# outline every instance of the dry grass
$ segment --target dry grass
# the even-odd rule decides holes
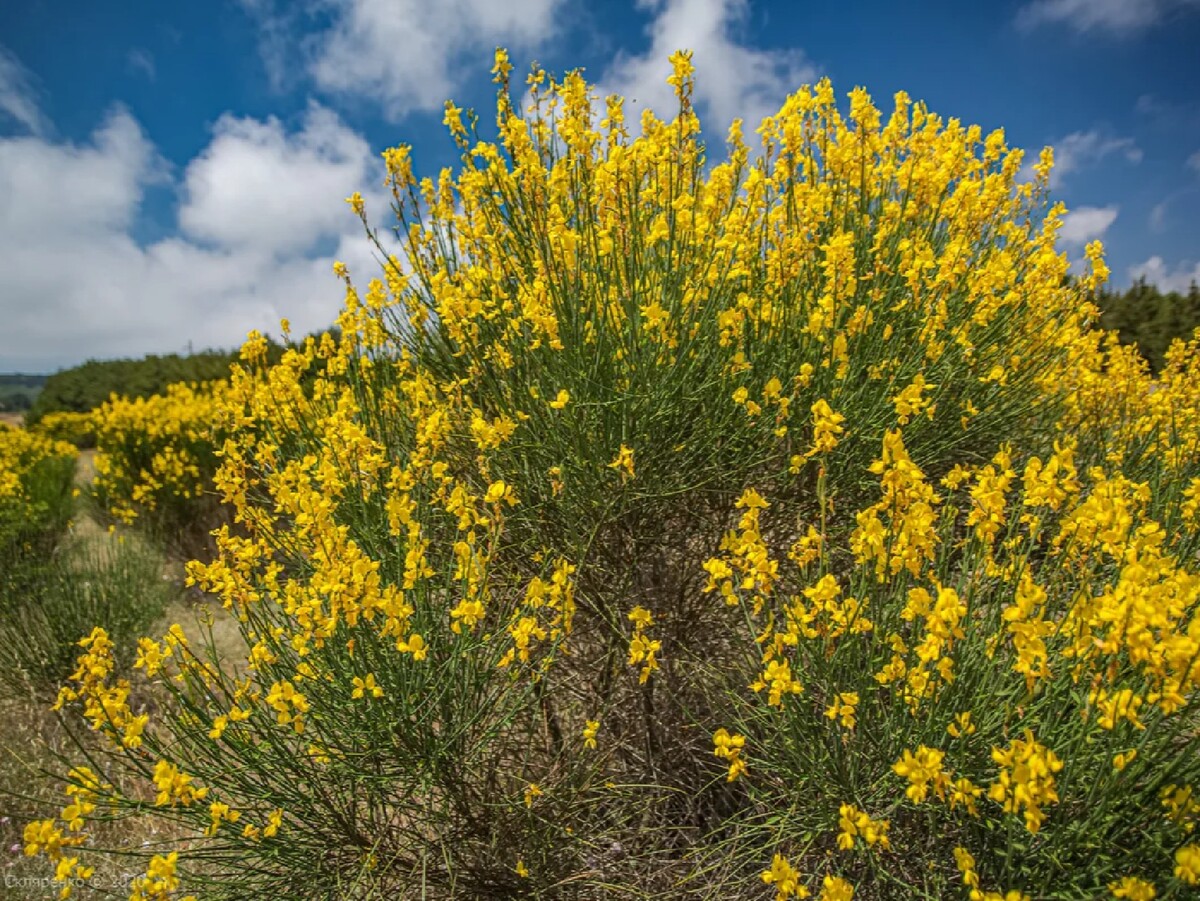
[[[45,856],[30,858],[23,854],[23,828],[30,820],[56,816],[66,802],[61,786],[51,774],[64,772],[63,758],[79,759],[78,744],[95,746],[93,736],[89,733],[72,735],[55,714],[31,699],[0,702],[0,887],[0,898],[27,901],[57,898],[61,886],[53,881],[53,866]],[[135,820],[89,824],[89,845],[117,850],[146,848],[177,838],[169,821],[140,817]],[[131,859],[126,867],[121,856],[107,855],[102,859],[88,860],[98,866],[90,885],[74,888],[71,898],[94,899],[128,896],[128,883],[139,871]]]

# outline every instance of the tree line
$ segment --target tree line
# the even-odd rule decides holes
[[[201,382],[227,378],[231,364],[237,359],[237,351],[207,350],[191,354],[151,355],[138,359],[92,360],[48,376],[27,417],[31,425],[50,412],[88,412],[104,403],[113,394],[134,398],[147,397],[161,392],[170,384],[177,382]]]
[[[1122,343],[1135,345],[1156,374],[1163,365],[1167,349],[1174,338],[1190,338],[1194,329],[1200,326],[1200,289],[1194,281],[1186,293],[1172,291],[1164,293],[1141,278],[1125,291],[1103,291],[1096,302],[1102,313],[1100,323],[1104,328],[1118,331]]]
[[[24,412],[31,408],[47,378],[45,375],[17,374],[0,374],[0,412]]]

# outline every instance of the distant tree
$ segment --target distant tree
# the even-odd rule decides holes
[[[232,364],[238,361],[238,350],[205,350],[194,354],[149,355],[140,359],[92,360],[46,377],[35,377],[44,380],[44,386],[33,403],[28,419],[31,425],[50,412],[87,412],[101,405],[114,394],[131,398],[141,398],[160,393],[170,384],[181,382],[205,382],[227,378]],[[268,360],[274,363],[281,358],[285,348],[269,339]]]
[[[209,381],[226,378],[231,364],[237,357],[236,352],[209,350],[188,356],[172,355],[104,361],[90,360],[78,366],[58,372],[48,378],[31,411],[30,420],[35,422],[48,413],[57,411],[88,412],[103,403],[113,394],[136,398],[149,396],[161,392],[167,385],[177,382]]]
[[[1135,344],[1154,372],[1158,372],[1164,363],[1166,351],[1175,338],[1190,338],[1194,330],[1200,326],[1200,290],[1194,282],[1185,295],[1175,292],[1162,293],[1156,286],[1148,284],[1144,278],[1138,280],[1125,292],[1104,291],[1096,301],[1102,312],[1100,324],[1105,328],[1117,331],[1122,344]]]

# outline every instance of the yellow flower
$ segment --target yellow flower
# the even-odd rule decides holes
[[[736,733],[732,734],[722,727],[714,735],[714,755],[729,762],[727,781],[732,782],[747,771],[747,767],[741,756],[745,743],[745,736]]]
[[[412,654],[414,661],[420,661],[426,659],[428,651],[428,647],[425,642],[424,638],[418,633],[411,633],[407,639],[400,640],[397,644],[397,650]]]
[[[1200,845],[1191,844],[1180,847],[1175,853],[1174,857],[1176,865],[1173,872],[1176,878],[1192,886],[1200,884]]]
[[[489,486],[484,499],[487,504],[496,504],[502,501],[506,503],[510,506],[515,506],[518,502],[516,495],[512,488],[507,483],[502,480],[498,480]]]
[[[237,821],[240,817],[240,811],[231,809],[227,804],[220,802],[212,802],[210,805],[210,813],[211,823],[207,833],[210,837],[216,834],[222,821],[232,823]]]
[[[463,110],[459,108],[451,101],[447,100],[445,103],[445,113],[443,122],[454,136],[458,136],[465,135],[465,128],[462,122],[461,114]]]
[[[997,780],[989,789],[988,797],[1002,804],[1007,813],[1017,813],[1024,807],[1024,819],[1029,832],[1036,834],[1046,817],[1041,807],[1058,802],[1054,774],[1062,770],[1063,765],[1054,752],[1037,742],[1030,730],[1026,730],[1024,739],[1015,739],[1007,749],[993,748],[991,758],[1001,767]]]
[[[823,880],[821,893],[818,897],[818,901],[852,901],[854,893],[854,887],[844,878],[826,875]]]
[[[925,800],[931,785],[939,798],[944,798],[946,789],[949,784],[949,777],[943,770],[941,765],[944,758],[944,752],[921,745],[915,754],[905,749],[902,758],[891,767],[895,773],[911,782],[905,793],[915,804]]]
[[[958,738],[971,735],[976,732],[976,727],[972,720],[972,716],[970,711],[966,711],[955,715],[954,721],[947,726],[947,732],[953,737]]]
[[[923,374],[918,374],[911,383],[893,398],[899,424],[904,425],[908,423],[911,417],[924,411],[931,420],[936,409],[936,404],[931,403],[923,393],[938,386],[926,383]]]
[[[1109,884],[1109,888],[1115,898],[1125,898],[1131,901],[1152,901],[1156,896],[1156,891],[1153,883],[1131,876],[1125,876],[1121,880]]]
[[[354,686],[352,693],[352,698],[356,699],[363,698],[366,694],[377,698],[384,696],[384,690],[377,683],[373,673],[369,673],[365,678],[355,676],[352,681]]]
[[[799,874],[789,863],[785,857],[779,854],[774,854],[771,869],[762,872],[761,877],[764,883],[774,886],[776,893],[776,901],[784,901],[791,898],[803,899],[810,897],[810,893],[799,881]]]
[[[889,828],[889,820],[874,820],[854,805],[842,804],[839,809],[839,833],[837,839],[838,847],[843,850],[850,850],[854,847],[856,838],[861,837],[869,847],[878,844],[883,849],[890,849],[890,842],[887,835]]]
[[[583,734],[584,744],[586,748],[592,749],[596,748],[597,744],[596,736],[600,727],[599,721],[591,720],[586,720]]]
[[[451,611],[452,622],[451,628],[456,634],[461,632],[464,627],[469,631],[473,631],[474,627],[485,617],[485,609],[482,603],[476,599],[463,599]]]
[[[805,456],[809,458],[832,451],[838,445],[838,439],[845,431],[842,424],[846,419],[843,415],[834,411],[825,399],[820,399],[812,405],[811,410],[813,421],[813,445]]]
[[[506,82],[510,73],[512,68],[507,51],[498,47],[495,51],[493,67],[491,71],[494,76],[497,83],[501,83]]]
[[[276,835],[282,826],[283,818],[283,811],[280,809],[276,809],[268,815],[267,824],[262,831],[262,837],[269,837]]]
[[[960,847],[954,847],[953,852],[957,866],[963,877],[963,886],[972,889],[978,889],[980,884],[979,876],[976,871],[976,861],[966,848]]]
[[[677,96],[682,99],[688,95],[692,78],[694,74],[694,68],[692,62],[692,51],[677,51],[669,56],[669,61],[672,65],[672,74],[666,81],[676,89]]]
[[[653,625],[653,616],[651,612],[640,606],[635,606],[626,617],[633,623],[636,630],[643,630]]]
[[[563,389],[558,392],[555,400],[549,402],[549,406],[554,409],[559,410],[563,409],[570,402],[570,393],[565,389]]]
[[[830,706],[825,710],[825,716],[832,720],[840,720],[842,726],[850,731],[856,727],[856,707],[859,702],[859,695],[855,692],[836,693]]]
[[[617,456],[613,461],[608,464],[608,467],[620,471],[622,482],[635,477],[634,460],[634,451],[622,443]]]
[[[524,803],[527,808],[531,808],[533,804],[534,799],[544,794],[543,790],[535,783],[530,783],[526,788],[524,792]]]
[[[42,852],[56,862],[61,856],[63,846],[69,842],[64,839],[62,832],[55,827],[54,820],[49,819],[30,822],[25,826],[23,835],[24,839],[24,855],[32,857]]]

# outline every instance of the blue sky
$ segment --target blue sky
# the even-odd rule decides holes
[[[116,0],[29,0],[0,8],[0,371],[51,371],[83,360],[237,344],[251,327],[276,332],[284,315],[302,332],[328,325],[342,300],[330,264],[340,258],[363,283],[376,272],[371,251],[342,198],[361,189],[375,224],[386,225],[379,156],[384,147],[411,142],[419,175],[456,162],[440,122],[445,98],[488,114],[494,98],[489,72],[493,47],[507,45],[519,68],[535,59],[553,73],[580,66],[602,87],[668,112],[667,55],[678,47],[694,50],[700,113],[709,133],[721,137],[731,117],[762,118],[800,84],[828,75],[840,95],[861,84],[885,107],[900,88],[943,116],[1006,130],[1010,143],[1035,153],[1047,143],[1056,148],[1055,195],[1071,208],[1060,245],[1074,260],[1087,240],[1102,238],[1119,288],[1139,276],[1174,290],[1200,278],[1200,81],[1200,0],[1015,0],[1011,2],[823,3],[759,0],[219,0],[185,5]]]

